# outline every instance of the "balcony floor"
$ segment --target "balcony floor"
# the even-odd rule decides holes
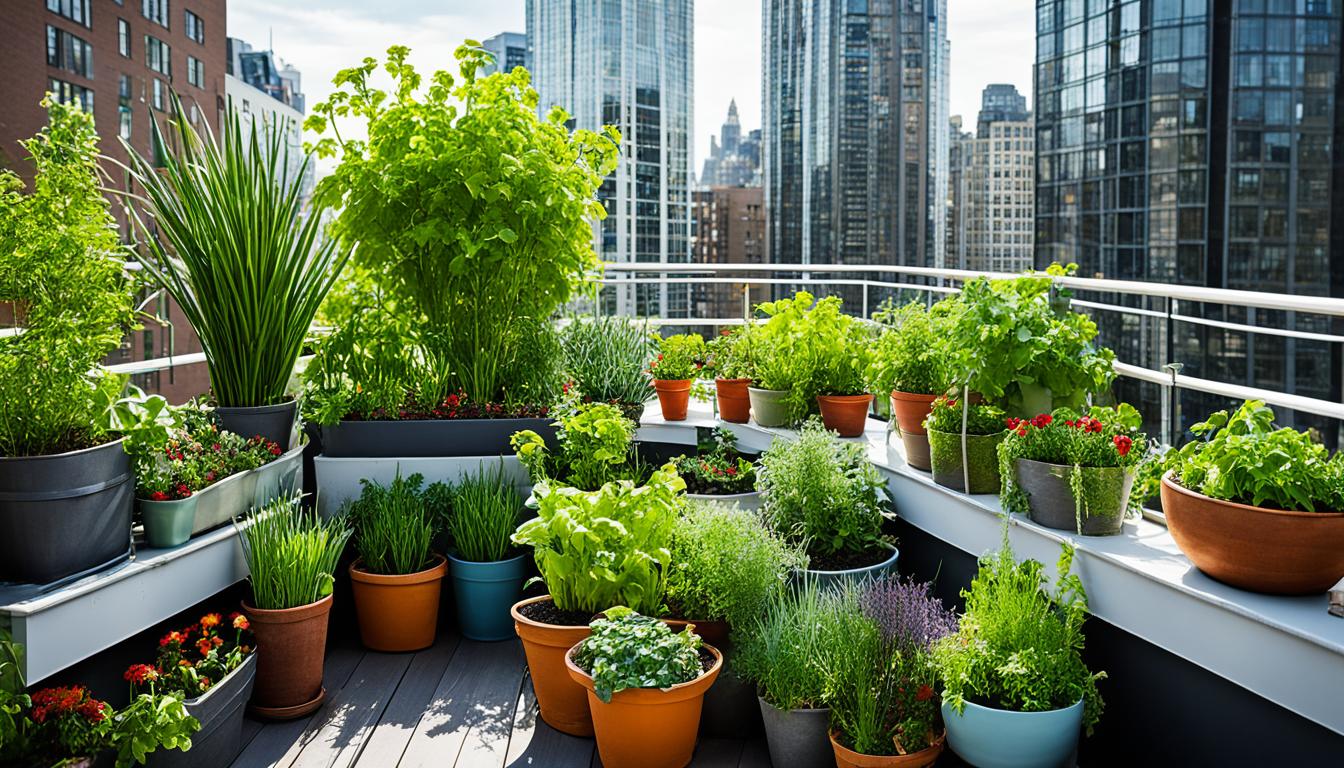
[[[363,768],[529,766],[545,768],[587,768],[601,765],[593,741],[560,734],[539,719],[520,643],[516,640],[497,643],[478,643],[442,633],[435,647],[413,654],[371,653],[343,638],[328,651],[325,669],[326,705],[312,716],[278,724],[245,719],[243,737],[245,745],[233,768],[262,768],[266,766],[359,766]],[[769,768],[770,762],[763,740],[701,739],[692,766],[703,768]]]

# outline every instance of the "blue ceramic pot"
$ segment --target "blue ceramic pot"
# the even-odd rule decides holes
[[[1050,768],[1067,765],[1076,749],[1083,720],[1084,705],[1081,701],[1067,708],[1040,712],[1023,712],[995,709],[967,702],[961,715],[945,702],[942,706],[942,715],[946,725],[948,745],[965,761],[979,768]]]
[[[473,562],[462,560],[450,554],[450,574],[461,634],[466,638],[477,641],[502,641],[515,637],[514,623],[509,608],[520,599],[527,573],[528,553],[505,560],[492,562]]]
[[[136,499],[144,526],[147,545],[156,548],[167,548],[179,546],[192,536],[199,498],[193,495],[181,500],[159,501]]]

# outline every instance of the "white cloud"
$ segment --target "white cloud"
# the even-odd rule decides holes
[[[1035,48],[1035,4],[1033,0],[949,0],[948,24],[951,47],[950,115],[963,115],[965,125],[973,125],[980,106],[980,93],[988,83],[1012,83],[1027,97],[1029,107],[1033,103],[1032,70]]]

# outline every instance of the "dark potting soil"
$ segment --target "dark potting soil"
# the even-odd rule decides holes
[[[558,609],[552,600],[546,600],[527,604],[519,609],[519,613],[531,620],[540,623],[555,626],[588,626],[592,618],[592,613],[580,611],[565,611]]]
[[[702,668],[702,674],[708,672],[714,666],[715,660],[715,656],[702,646],[699,650],[699,657]]]
[[[820,571],[836,571],[860,569],[879,564],[891,556],[891,550],[884,547],[880,547],[858,552],[843,551],[824,555],[809,554],[809,570]]]

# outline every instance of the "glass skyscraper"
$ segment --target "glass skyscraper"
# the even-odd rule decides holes
[[[693,123],[693,0],[528,0],[526,7],[528,45],[542,113],[559,104],[571,114],[576,127],[594,129],[608,124],[616,126],[622,135],[620,164],[598,193],[609,215],[594,228],[598,255],[609,261],[651,263],[688,263],[691,256],[691,131]],[[647,284],[609,295],[614,311],[664,317],[687,317],[690,309],[688,286]]]
[[[1336,101],[1340,68],[1341,1],[1327,0],[1037,0],[1037,153],[1036,264],[1077,261],[1081,275],[1315,295],[1343,295],[1344,268],[1331,269],[1331,253],[1338,253],[1344,229],[1331,219],[1342,166],[1335,161],[1341,126]],[[1101,317],[1105,342],[1116,348],[1119,359],[1153,368],[1179,361],[1188,375],[1339,400],[1339,361],[1328,342],[1233,332],[1203,323],[1166,323],[1137,314]],[[1203,318],[1328,333],[1325,318],[1284,312],[1232,308],[1206,311]],[[1181,430],[1217,403],[1187,392]],[[1199,314],[1202,307],[1182,305],[1181,314]],[[1155,410],[1150,392],[1143,405]]]

